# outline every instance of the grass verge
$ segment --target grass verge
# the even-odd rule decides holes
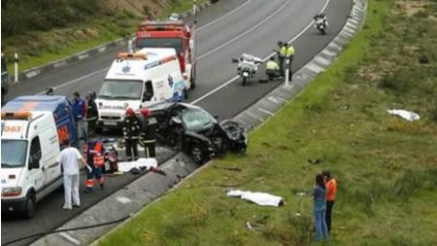
[[[102,10],[100,14],[92,19],[87,19],[86,23],[72,23],[68,27],[55,29],[48,31],[32,31],[25,34],[9,37],[2,37],[2,46],[4,46],[4,52],[9,62],[8,67],[9,73],[13,75],[13,53],[18,53],[20,57],[20,72],[55,61],[112,41],[125,37],[134,33],[137,26],[151,10],[145,7],[144,9],[134,13],[128,10]],[[163,5],[163,9],[158,12],[153,12],[155,18],[164,18],[173,12],[183,12],[192,9],[192,0],[170,0],[171,5]],[[205,3],[208,0],[197,0],[198,5]],[[129,5],[128,1],[123,4]]]
[[[312,200],[309,196],[315,174],[324,169],[331,170],[339,182],[339,191],[333,215],[333,233],[326,245],[436,245],[437,211],[435,207],[437,200],[437,134],[436,37],[435,3],[429,2],[413,14],[407,2],[369,0],[368,16],[364,28],[347,47],[332,67],[321,75],[296,99],[262,127],[251,134],[249,152],[246,158],[231,156],[215,162],[185,182],[177,189],[143,210],[140,215],[102,241],[99,246],[125,245],[310,245],[312,241]],[[284,197],[287,203],[284,207],[276,208],[261,207],[239,199],[226,197],[226,186],[246,190],[267,192]],[[386,110],[392,108],[407,109],[421,114],[420,121],[409,122],[388,114]],[[246,221],[259,225],[254,231],[246,228]],[[320,159],[320,164],[310,164],[309,159]],[[238,167],[242,171],[230,171],[224,167]],[[308,195],[302,197],[297,194],[302,192]]]

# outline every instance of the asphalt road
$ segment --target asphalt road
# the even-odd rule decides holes
[[[292,69],[296,71],[310,60],[332,40],[344,24],[352,6],[352,0],[223,0],[198,14],[199,29],[197,44],[198,49],[197,86],[195,90],[190,93],[190,102],[203,107],[213,114],[217,114],[223,119],[234,116],[252,104],[280,84],[280,81],[260,84],[256,81],[263,76],[264,69],[260,67],[258,76],[245,87],[241,86],[241,79],[236,78],[236,64],[231,63],[231,57],[237,57],[244,52],[264,58],[272,53],[272,49],[277,48],[276,44],[278,40],[288,41],[294,39],[293,43],[296,53]],[[62,211],[63,195],[61,191],[53,194],[39,204],[37,217],[29,221],[19,219],[14,216],[2,217],[2,243],[21,237],[40,232],[46,232],[54,229],[111,193],[121,188],[138,177],[130,174],[109,178],[104,191],[96,190],[93,195],[82,195],[82,207],[71,211]],[[102,83],[107,70],[118,50],[114,49],[97,57],[52,72],[12,86],[8,98],[29,94],[36,94],[51,86],[57,86],[55,93],[70,95],[76,90],[83,94],[90,90],[97,91]],[[330,25],[327,35],[322,36],[311,26],[307,28],[312,20],[312,16],[325,8]],[[161,148],[158,154],[161,160],[171,155],[171,151]],[[32,240],[28,240],[15,245],[24,245]]]

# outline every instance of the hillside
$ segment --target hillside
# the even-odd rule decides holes
[[[131,34],[138,23],[147,15],[157,18],[165,16],[172,12],[178,12],[192,8],[192,0],[62,0],[3,0],[1,4],[2,46],[8,60],[12,59],[14,51],[20,55],[21,71],[28,68],[46,63],[94,46]],[[206,1],[196,1],[201,3]]]

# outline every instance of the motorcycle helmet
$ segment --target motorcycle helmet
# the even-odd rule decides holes
[[[129,116],[134,116],[135,115],[135,111],[131,108],[127,108],[126,111],[126,115]]]
[[[277,41],[278,46],[282,46],[283,44],[283,42],[279,40],[278,43]]]

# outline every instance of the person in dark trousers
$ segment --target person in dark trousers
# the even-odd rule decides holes
[[[135,112],[132,108],[128,108],[126,111],[126,116],[123,123],[123,134],[125,141],[126,145],[125,143],[127,161],[137,160],[138,158],[138,141],[141,127],[139,118],[136,116]],[[133,159],[132,156],[132,151],[133,153]]]
[[[85,121],[87,110],[87,108],[86,101],[81,98],[79,92],[74,92],[74,96],[72,108],[74,118],[77,125],[79,139],[85,141],[86,143],[87,135],[87,129]]]
[[[90,140],[88,141],[86,146],[87,162],[87,178],[85,183],[86,189],[85,187],[84,193],[89,193],[93,191],[94,183],[94,178],[97,180],[102,190],[104,189],[104,176],[102,170],[103,165],[104,167],[104,154],[105,152],[103,142],[95,138],[94,133],[90,133],[89,136]]]
[[[283,42],[282,41],[278,41],[278,43],[279,49],[277,53],[278,54],[279,68],[279,72],[280,76],[284,77],[285,76],[285,72],[284,63],[286,52],[286,48]]]
[[[323,171],[322,173],[327,191],[326,198],[326,214],[325,218],[329,234],[331,231],[332,211],[334,204],[335,199],[337,190],[337,184],[336,180],[331,174],[329,171]]]
[[[156,138],[157,122],[155,118],[156,117],[151,116],[151,111],[147,108],[142,108],[141,113],[144,118],[143,117],[143,122],[141,134],[142,140],[144,144],[145,153],[145,157],[148,158],[156,158]]]
[[[94,135],[97,126],[98,116],[98,109],[96,104],[95,101],[94,93],[92,92],[88,92],[87,99],[87,112],[86,117],[88,132],[89,135]]]

